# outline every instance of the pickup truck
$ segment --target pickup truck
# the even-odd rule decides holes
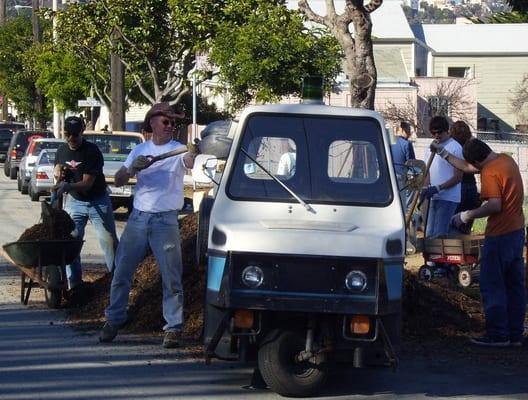
[[[125,207],[131,210],[133,202],[134,188],[136,180],[131,178],[126,186],[118,187],[114,186],[114,175],[120,169],[127,157],[133,148],[144,141],[144,137],[140,133],[121,131],[105,132],[85,131],[83,137],[87,140],[97,145],[103,154],[104,160],[103,172],[105,176],[107,184],[111,192],[110,195],[114,211],[120,207]]]

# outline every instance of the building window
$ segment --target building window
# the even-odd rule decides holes
[[[429,114],[431,117],[438,116],[449,116],[449,99],[445,96],[432,96],[428,98]]]
[[[469,67],[448,67],[448,77],[452,77],[467,78],[469,77],[470,69]]]

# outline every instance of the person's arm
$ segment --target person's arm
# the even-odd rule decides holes
[[[499,213],[502,209],[502,200],[498,197],[493,197],[495,198],[490,198],[486,201],[479,207],[475,209],[471,210],[464,211],[458,214],[461,222],[465,223],[470,220],[473,220],[479,218],[488,217],[494,214]]]
[[[89,191],[92,187],[96,179],[96,175],[84,174],[82,176],[82,180],[77,182],[71,183],[69,184],[70,190],[72,190],[78,192],[85,192]]]
[[[477,168],[463,159],[461,159],[448,152],[448,153],[445,159],[448,162],[456,168],[462,172],[465,173],[475,174],[481,172]]]
[[[183,160],[184,166],[188,169],[192,169],[194,165],[194,162],[196,154],[190,153],[192,152],[188,152],[183,155]]]
[[[114,183],[116,187],[118,187],[123,186],[127,184],[131,176],[128,171],[127,167],[123,166],[116,172],[116,173],[114,177]]]
[[[438,185],[440,191],[448,189],[456,185],[462,181],[463,176],[463,172],[459,169],[455,169],[453,176],[442,184]]]

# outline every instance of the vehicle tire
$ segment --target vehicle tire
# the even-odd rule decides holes
[[[10,168],[9,172],[9,176],[11,180],[13,180],[17,178],[18,169],[16,168]]]
[[[196,261],[198,265],[207,265],[208,236],[209,230],[210,215],[214,201],[213,197],[205,197],[200,204],[199,210],[198,221],[197,233],[196,248]]]
[[[35,202],[39,201],[39,197],[38,191],[36,194],[30,186],[28,192],[31,201],[35,201]]]
[[[19,173],[18,175],[17,173],[17,189],[20,193],[22,190],[22,183],[20,177]]]
[[[301,362],[295,360],[296,355],[305,349],[305,337],[298,331],[274,329],[266,336],[261,345],[258,352],[258,366],[264,380],[271,390],[283,396],[300,397],[313,396],[320,390],[327,377],[327,358],[326,353],[321,353],[309,360]]]
[[[427,265],[422,265],[418,271],[418,276],[420,280],[427,281],[431,281],[434,275],[432,268]]]
[[[61,290],[62,282],[61,269],[59,266],[51,265],[45,267],[45,278],[48,286],[45,290],[45,299],[48,307],[55,309],[60,307],[62,296],[62,288]]]
[[[460,268],[457,275],[457,281],[459,286],[463,288],[467,288],[468,287],[473,283],[473,279],[471,271],[468,267],[460,267]]]
[[[21,190],[20,190],[22,194],[28,194],[29,188],[29,182],[27,183],[21,182]]]
[[[4,173],[6,177],[9,177],[10,176],[10,172],[9,165],[7,159],[4,162]]]

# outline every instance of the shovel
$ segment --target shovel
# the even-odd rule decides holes
[[[145,156],[141,155],[137,157],[142,160],[143,166],[141,169],[145,169],[149,167],[156,162],[161,160],[182,154],[188,152],[188,149],[185,145],[184,147],[177,149],[155,156],[149,155]]]

